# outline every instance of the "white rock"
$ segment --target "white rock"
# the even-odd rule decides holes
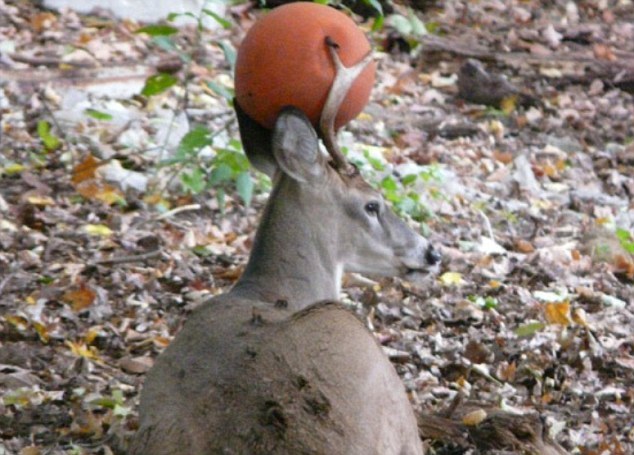
[[[225,10],[224,5],[219,2],[209,2],[205,0],[155,0],[151,1],[137,0],[112,0],[105,2],[98,0],[84,0],[80,2],[73,0],[44,0],[44,7],[59,10],[68,8],[81,13],[88,13],[97,8],[110,10],[115,16],[145,22],[154,22],[164,19],[171,13],[190,13],[197,15],[204,7],[223,17]],[[209,17],[204,17],[204,25],[208,28],[216,28],[220,25]],[[190,17],[180,17],[174,23],[178,25],[196,22]]]

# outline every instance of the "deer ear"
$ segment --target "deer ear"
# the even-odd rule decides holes
[[[273,178],[277,167],[272,151],[272,137],[273,133],[256,122],[242,110],[235,98],[233,102],[238,121],[240,134],[245,153],[250,163],[258,170]]]
[[[323,176],[325,169],[325,159],[320,152],[317,134],[305,114],[295,107],[290,106],[282,109],[276,121],[273,136],[273,154],[278,165],[284,173],[299,182],[304,183],[314,182]]]

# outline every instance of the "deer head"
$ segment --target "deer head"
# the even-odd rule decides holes
[[[405,276],[413,272],[427,272],[436,268],[442,258],[426,239],[414,231],[390,209],[379,192],[369,185],[354,166],[348,163],[335,143],[334,118],[353,80],[371,60],[369,55],[352,68],[345,68],[338,59],[336,45],[326,39],[338,72],[324,108],[320,124],[323,138],[331,159],[327,159],[320,151],[317,133],[303,113],[294,107],[283,108],[272,131],[262,128],[235,104],[245,151],[253,165],[274,178],[274,190],[264,214],[247,269],[237,288],[243,289],[248,282],[253,289],[267,287],[276,298],[295,299],[298,308],[318,300],[338,298],[341,273],[345,271],[387,276]],[[297,286],[275,292],[265,282],[279,284],[281,277],[297,277]]]

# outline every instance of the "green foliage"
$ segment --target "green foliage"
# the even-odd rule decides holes
[[[499,303],[495,297],[489,296],[483,297],[481,296],[471,295],[467,297],[468,300],[486,310],[494,309],[498,307]]]
[[[151,76],[146,80],[145,85],[140,93],[145,96],[153,96],[164,92],[177,83],[178,79],[174,76],[170,74],[166,73],[158,73],[158,74]]]
[[[411,9],[408,9],[407,17],[399,14],[395,14],[388,16],[386,20],[387,24],[394,28],[396,31],[404,37],[410,37],[416,39],[429,33],[425,25],[414,13]]]
[[[202,13],[210,17],[216,21],[221,27],[225,29],[229,29],[232,27],[232,23],[228,20],[224,18],[223,18],[216,13],[208,9],[204,8],[203,7]],[[199,21],[199,27],[201,27],[201,21]]]
[[[422,37],[431,33],[437,33],[438,29],[438,23],[434,22],[425,23],[416,15],[412,9],[408,8],[406,14],[394,14],[390,15],[385,18],[385,24],[396,30],[401,37],[408,43],[412,52],[416,52],[419,49]]]
[[[118,417],[125,417],[131,413],[131,408],[125,405],[125,401],[123,393],[121,390],[113,390],[110,396],[103,396],[93,399],[90,403],[91,405],[112,410],[114,415]]]
[[[403,176],[399,178],[392,175],[385,176],[379,184],[384,196],[392,205],[397,213],[407,215],[416,221],[423,222],[431,218],[433,214],[424,203],[421,193],[416,189],[416,184],[422,182],[426,184],[434,181],[439,182],[441,181],[438,165],[431,165],[423,168],[420,172]],[[381,170],[374,163],[373,168],[377,170]],[[434,196],[433,192],[429,193]]]
[[[191,129],[181,140],[174,156],[159,163],[161,167],[174,167],[174,175],[178,174],[183,190],[191,194],[199,194],[210,189],[214,190],[218,199],[220,208],[224,208],[227,191],[235,191],[245,205],[250,205],[256,185],[249,171],[250,166],[246,157],[242,151],[239,141],[231,141],[228,146],[221,148],[214,147],[214,138],[220,131],[213,132],[201,125]],[[139,29],[136,33],[144,33],[152,37],[152,42],[160,48],[172,53],[176,53],[186,65],[184,71],[187,75],[193,57],[187,52],[183,51],[178,43],[178,29],[169,25],[151,25]],[[198,14],[188,13],[172,13],[167,18],[168,23],[184,16],[193,19],[197,25],[196,45],[202,46],[202,32],[204,28],[205,18],[211,18],[224,29],[232,27],[231,21],[206,7],[207,1]],[[141,94],[151,96],[162,93],[179,82],[175,76],[164,73],[149,77]],[[207,85],[215,94],[225,99],[228,105],[232,105],[234,94],[232,89],[215,81],[208,81]],[[233,72],[236,59],[236,50],[227,40],[219,40],[215,43],[222,49],[226,60]]]
[[[615,233],[620,243],[622,248],[630,254],[634,254],[634,238],[631,232],[627,230],[621,228],[617,228]]]
[[[371,30],[376,31],[381,30],[384,22],[385,17],[383,10],[382,5],[379,0],[362,0],[362,3],[370,7],[374,12],[375,21]],[[313,2],[318,4],[325,5],[330,5],[338,9],[341,9],[349,11],[349,8],[343,2],[343,0],[313,0]]]
[[[546,326],[546,324],[541,322],[533,322],[535,323],[530,323],[520,326],[514,330],[515,334],[519,337],[526,337],[531,336],[538,332],[538,331],[543,330]]]
[[[52,151],[58,149],[61,145],[61,141],[58,137],[51,133],[51,127],[49,123],[44,120],[40,120],[37,124],[37,132],[44,146],[47,151]]]
[[[207,84],[210,89],[215,93],[223,98],[232,106],[234,95],[234,91],[226,86],[220,84],[213,81],[208,81]]]
[[[183,137],[173,158],[161,162],[161,166],[179,166],[181,170],[180,177],[184,190],[192,194],[197,194],[213,188],[216,192],[220,207],[224,208],[226,191],[236,191],[243,203],[248,206],[251,202],[256,185],[250,172],[250,165],[242,150],[240,142],[236,140],[230,141],[227,147],[214,149],[215,155],[209,159],[201,158],[200,153],[203,148],[213,146],[215,134],[205,127],[199,126],[194,128]]]
[[[104,121],[108,121],[113,119],[113,116],[107,113],[103,112],[90,108],[84,110],[84,113],[88,116],[93,118],[94,119]]]
[[[153,37],[158,36],[167,36],[172,35],[178,32],[178,29],[174,27],[167,25],[163,25],[155,24],[153,25],[149,25],[141,28],[136,31],[137,34],[143,33]]]

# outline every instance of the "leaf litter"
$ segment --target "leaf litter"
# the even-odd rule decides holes
[[[513,448],[482,445],[496,425],[529,429],[530,438],[514,442],[532,453],[631,453],[634,449],[634,299],[633,282],[634,102],[631,89],[634,42],[632,2],[496,2],[447,2],[416,12],[398,6],[386,29],[373,35],[380,61],[377,82],[370,105],[341,138],[349,153],[403,215],[413,219],[446,257],[440,275],[419,283],[347,277],[342,299],[366,320],[401,375],[419,416],[426,445],[438,453],[492,453]],[[174,50],[160,47],[133,22],[112,19],[107,13],[81,16],[71,11],[45,12],[28,3],[5,2],[0,8],[13,19],[0,19],[2,39],[0,173],[0,444],[5,453],[118,453],[137,424],[136,407],[144,374],[178,331],[189,312],[208,297],[224,291],[241,275],[267,189],[253,192],[252,207],[232,191],[220,202],[212,192],[182,194],[168,166],[156,167],[158,160],[169,160],[195,124],[206,124],[219,135],[199,141],[201,156],[226,146],[238,133],[227,98],[231,64],[225,60],[230,43],[236,45],[259,12],[237,8],[228,16],[238,23],[228,30],[203,31],[204,49],[191,49],[193,26],[176,32],[178,47],[199,54],[184,92],[179,73],[145,84],[157,66],[175,56]],[[471,93],[460,75],[476,73],[504,89],[505,94]],[[457,429],[453,445],[428,425],[441,414]],[[147,99],[136,96],[145,88],[164,92]],[[461,69],[469,59],[477,60],[475,73]],[[389,48],[394,39],[404,39],[409,46]],[[74,87],[66,77],[69,70],[79,75]],[[174,114],[186,97],[186,110]],[[543,425],[544,438],[534,432]]]

